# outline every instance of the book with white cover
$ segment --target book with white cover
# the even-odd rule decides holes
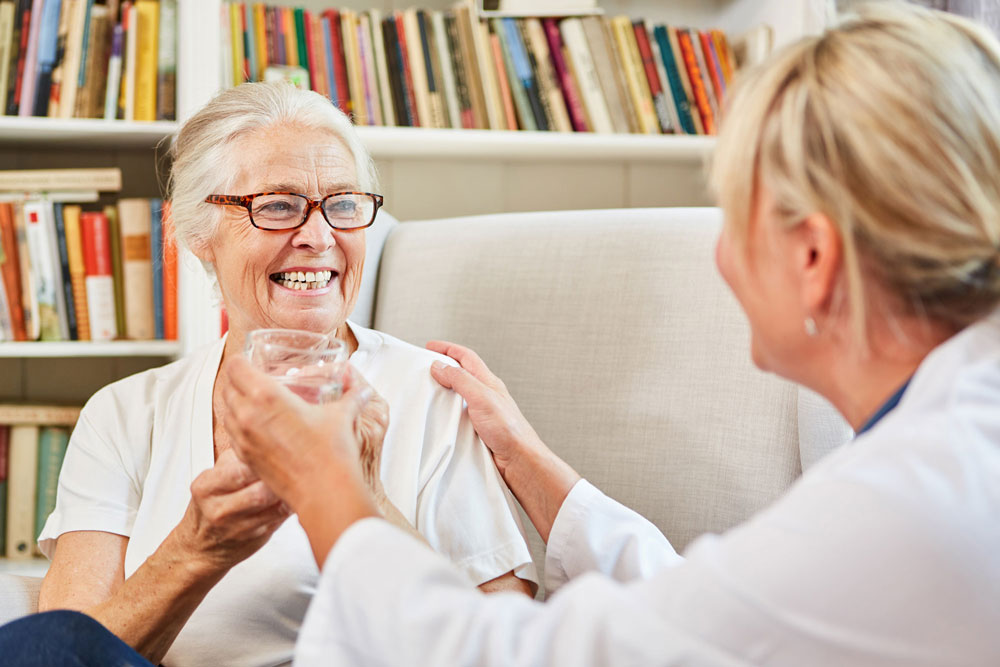
[[[14,425],[10,430],[8,459],[6,537],[6,558],[13,560],[27,559],[32,557],[33,550],[37,479],[38,445],[39,427],[35,425]]]
[[[30,199],[25,201],[23,209],[33,283],[38,304],[37,312],[40,326],[40,339],[44,341],[69,340],[69,328],[62,282],[61,267],[59,258],[52,202],[47,200]]]

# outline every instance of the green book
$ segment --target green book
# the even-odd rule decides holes
[[[310,75],[310,81],[316,76],[315,72],[310,71],[310,65],[308,55],[308,51],[310,46],[307,42],[304,9],[300,8],[295,8],[294,13],[294,18],[299,66],[308,71]]]
[[[36,495],[35,529],[34,534],[37,540],[49,515],[55,508],[59,474],[69,441],[70,430],[65,427],[46,426],[40,429],[38,459]]]
[[[121,239],[120,225],[117,206],[105,206],[104,212],[109,221],[109,225],[111,245],[112,273],[115,307],[115,315],[118,337],[125,338],[126,334],[124,295],[124,286]]]

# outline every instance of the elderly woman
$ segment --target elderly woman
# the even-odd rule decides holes
[[[550,603],[477,595],[453,566],[379,519],[359,477],[353,421],[364,401],[363,387],[326,411],[298,400],[239,359],[228,361],[229,432],[244,459],[299,515],[324,571],[295,655],[301,664],[408,665],[1000,665],[1000,146],[1000,44],[984,29],[968,21],[899,4],[869,12],[788,48],[741,80],[720,135],[711,174],[727,218],[717,250],[717,264],[750,319],[753,359],[759,366],[824,394],[856,429],[857,439],[820,462],[771,507],[725,535],[702,537],[680,558],[651,524],[598,492],[547,449],[521,415],[504,388],[472,352],[442,343],[431,346],[460,360],[462,368],[438,367],[434,376],[466,397],[472,419],[504,477],[548,544],[546,579],[565,586]],[[306,460],[295,457],[297,440],[334,434]],[[334,487],[321,484],[329,477],[356,481]]]
[[[348,119],[323,97],[285,85],[250,84],[222,93],[183,125],[172,148],[171,199],[177,237],[215,274],[230,319],[226,339],[178,362],[124,379],[99,391],[87,404],[75,429],[60,479],[57,505],[40,538],[40,547],[53,560],[42,587],[39,607],[84,610],[153,662],[168,665],[273,665],[287,662],[319,575],[304,530],[285,504],[235,456],[225,426],[232,418],[222,398],[229,385],[219,363],[241,352],[246,334],[257,328],[302,329],[336,336],[349,346],[351,362],[384,398],[393,417],[381,455],[381,476],[389,500],[435,550],[457,565],[469,582],[485,590],[527,591],[535,576],[511,499],[473,429],[460,396],[435,384],[428,370],[437,355],[347,321],[358,295],[365,255],[365,228],[373,223],[383,199],[373,191],[375,170]],[[299,442],[302,453],[317,443]]]

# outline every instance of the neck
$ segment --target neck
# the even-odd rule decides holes
[[[896,320],[891,327],[884,323],[872,325],[867,349],[861,350],[854,342],[846,342],[842,345],[833,344],[826,354],[818,355],[817,374],[807,385],[830,400],[855,431],[859,430],[900,387],[911,378],[928,354],[952,335],[954,331],[913,318],[913,320]],[[846,341],[854,339],[845,334],[842,338]]]

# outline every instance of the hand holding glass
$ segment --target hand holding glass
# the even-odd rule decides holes
[[[348,352],[345,344],[337,338],[313,332],[288,329],[259,329],[250,332],[245,341],[244,354],[253,365],[291,390],[306,401],[318,404],[334,401],[342,394],[343,377],[347,367]]]

